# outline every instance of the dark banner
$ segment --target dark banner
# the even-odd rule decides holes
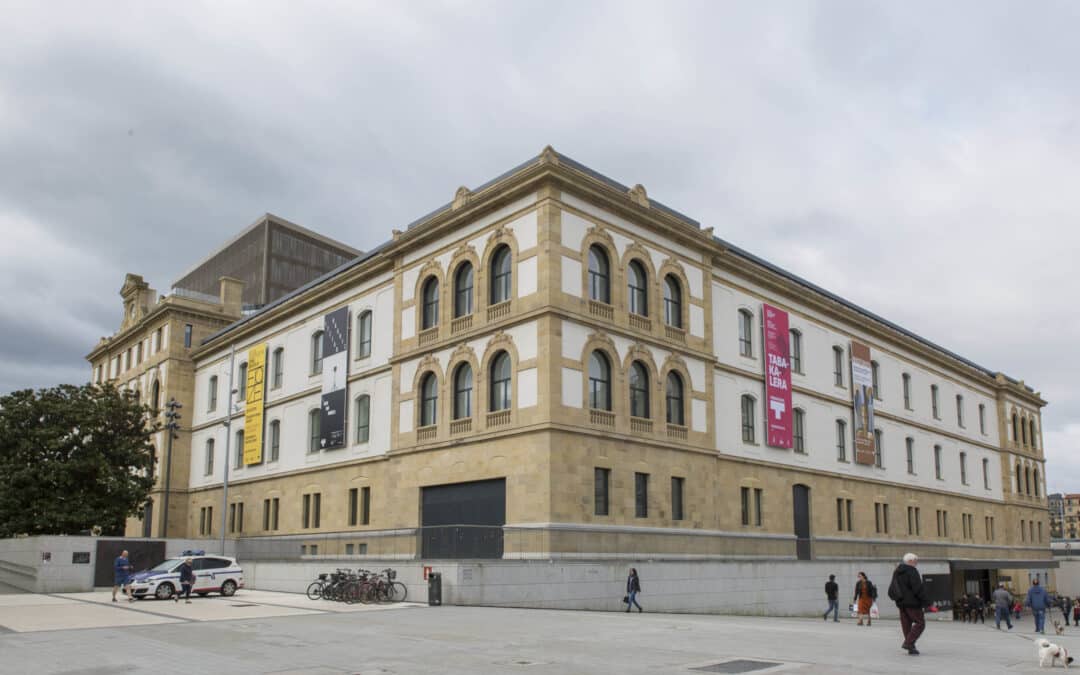
[[[324,450],[344,447],[346,443],[346,399],[349,331],[348,308],[344,307],[324,316],[325,323],[322,341],[323,371],[320,424],[320,448]]]

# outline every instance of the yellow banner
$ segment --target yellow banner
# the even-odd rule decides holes
[[[267,345],[264,343],[251,348],[248,353],[246,389],[243,459],[245,465],[260,464],[262,460],[264,413],[264,388]]]

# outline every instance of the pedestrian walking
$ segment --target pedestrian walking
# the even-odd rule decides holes
[[[985,602],[980,594],[976,593],[971,595],[969,603],[971,620],[972,623],[980,622],[985,624]]]
[[[121,590],[128,598],[129,603],[134,601],[131,591],[130,584],[130,579],[132,568],[128,556],[129,554],[127,550],[123,550],[120,555],[114,561],[114,586],[112,590],[112,602],[117,602],[117,591]]]
[[[1059,596],[1059,607],[1063,614],[1065,627],[1070,625],[1070,617],[1072,606],[1072,602],[1070,598],[1065,596]]]
[[[871,608],[877,596],[877,591],[864,572],[858,572],[858,580],[855,586],[854,597],[853,603],[856,605],[856,611],[858,618],[858,625],[863,625],[864,615],[867,626],[871,625]]]
[[[899,611],[904,639],[902,646],[912,656],[920,654],[915,645],[925,628],[924,609],[927,603],[925,585],[917,569],[918,557],[912,553],[907,553],[894,571],[888,592],[889,598],[896,602]]]
[[[1013,628],[1010,616],[1013,602],[1013,598],[1006,588],[1004,583],[999,583],[998,588],[993,592],[992,597],[995,609],[995,625],[999,631],[1002,619],[1006,622],[1009,630]]]
[[[181,595],[185,597],[185,604],[191,604],[190,594],[195,582],[195,576],[193,570],[192,558],[187,558],[181,565],[179,570],[180,576],[181,591],[174,596],[174,601],[178,603]]]
[[[1073,626],[1080,626],[1080,599],[1076,599],[1073,603],[1072,611],[1073,615]]]
[[[627,604],[626,612],[630,612],[632,607],[637,606],[639,613],[643,611],[641,606],[636,599],[637,594],[641,592],[641,586],[638,574],[635,568],[631,568],[626,583],[626,596],[623,601]]]
[[[1018,620],[1021,618],[1022,608],[1022,604],[1020,600],[1016,599],[1013,606],[1013,611],[1016,619]]]
[[[839,611],[838,596],[839,587],[835,580],[835,575],[830,574],[829,579],[825,585],[825,590],[828,606],[823,616],[823,620],[827,620],[829,613],[832,612],[834,617],[834,622],[838,622],[838,613]]]
[[[1035,623],[1035,632],[1045,635],[1045,618],[1046,610],[1049,605],[1048,595],[1045,589],[1041,586],[1037,577],[1032,580],[1032,585],[1027,594],[1024,604],[1032,609]]]

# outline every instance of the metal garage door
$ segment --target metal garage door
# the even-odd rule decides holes
[[[505,522],[505,479],[490,480],[426,487],[422,488],[422,558],[501,558],[503,553],[503,526]]]

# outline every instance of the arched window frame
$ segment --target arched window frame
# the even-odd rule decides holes
[[[372,351],[372,341],[373,313],[370,309],[362,311],[357,319],[357,353],[356,358],[361,359],[370,358]]]
[[[1021,434],[1022,444],[1024,448],[1029,447],[1028,435],[1027,434],[1028,429],[1027,424],[1027,420],[1022,417],[1020,423]]]
[[[745,443],[756,444],[756,399],[751,395],[747,394],[743,394],[740,399],[740,414],[742,441]]]
[[[628,371],[627,386],[629,398],[629,416],[641,419],[651,419],[650,402],[650,370],[642,361],[633,360]]]
[[[1020,443],[1019,416],[1015,411],[1012,414],[1013,441],[1015,445],[1019,445]]]
[[[155,378],[151,386],[151,397],[150,406],[155,414],[160,410],[160,381]]]
[[[678,371],[670,370],[665,377],[665,410],[667,423],[686,427],[685,400],[685,384],[682,376]]]
[[[626,267],[627,309],[629,313],[644,317],[649,317],[649,275],[645,264],[635,257],[630,259]]]
[[[873,398],[878,401],[882,400],[880,392],[879,376],[880,366],[876,360],[872,360],[871,363]]]
[[[587,287],[589,300],[611,305],[611,291],[612,277],[611,258],[606,247],[598,243],[592,243],[587,250]]]
[[[664,276],[663,292],[664,316],[665,324],[674,328],[683,329],[684,325],[683,318],[683,298],[684,294],[682,281],[675,274],[669,273]]]
[[[492,356],[488,363],[488,412],[496,412],[510,409],[512,405],[513,375],[513,361],[508,351],[501,350]]]
[[[1029,433],[1030,445],[1032,449],[1038,449],[1038,445],[1036,431],[1036,426],[1034,418],[1029,418]]]
[[[433,371],[429,371],[420,378],[418,394],[420,402],[418,409],[418,426],[422,428],[436,425],[438,421],[438,407],[439,389],[438,376]]]
[[[1015,467],[1016,483],[1016,490],[1017,494],[1023,494],[1023,477],[1022,466],[1020,462],[1017,462]]]
[[[511,301],[513,294],[513,269],[514,253],[512,248],[507,243],[500,243],[492,251],[488,267],[489,278],[488,289],[488,300],[489,306]]]
[[[421,330],[427,330],[439,326],[439,293],[440,285],[438,277],[434,275],[431,275],[426,278],[421,286],[420,302],[421,324]]]
[[[355,426],[355,443],[360,444],[365,444],[369,442],[370,438],[370,397],[367,393],[359,395],[355,402],[355,410],[354,415],[356,419]]]
[[[590,352],[587,366],[588,386],[588,404],[590,409],[612,412],[612,377],[613,373],[611,356],[601,349],[595,349]],[[603,372],[597,373],[593,367],[594,363],[599,364]]]
[[[472,363],[463,360],[451,369],[453,390],[452,419],[456,420],[472,418],[474,410],[475,373]]]
[[[236,430],[234,435],[233,460],[233,469],[236,470],[242,469],[244,465],[243,460],[243,449],[245,434],[243,429]]]
[[[847,453],[847,423],[841,419],[836,419],[836,437],[837,459],[842,462],[848,462]]]
[[[1030,467],[1025,467],[1024,472],[1024,476],[1025,494],[1030,496],[1032,492],[1031,489],[1031,472]]]
[[[205,441],[204,448],[204,476],[210,476],[214,473],[215,451],[215,446],[216,442],[214,438],[210,438]]]
[[[471,260],[464,260],[457,265],[453,274],[454,294],[454,318],[464,317],[472,314],[475,306],[475,286],[476,270]]]
[[[1033,483],[1033,487],[1034,497],[1038,498],[1040,497],[1039,474],[1038,467],[1032,469]]]
[[[310,342],[310,375],[317,375],[322,373],[323,363],[323,330],[317,330],[312,335]]]
[[[208,400],[207,411],[210,412],[215,410],[217,405],[218,387],[218,375],[212,375],[208,381],[208,390],[207,388]]]

